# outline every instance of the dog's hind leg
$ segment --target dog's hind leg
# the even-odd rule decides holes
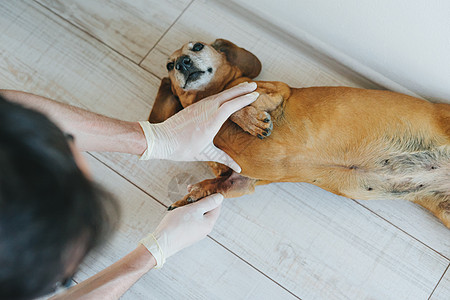
[[[440,127],[443,131],[447,138],[448,139],[450,139],[450,105],[441,103],[442,104],[435,104],[437,108],[438,114],[439,115],[437,120]]]
[[[258,180],[246,177],[243,176],[235,172],[230,172],[228,173],[213,179],[208,179],[190,186],[188,188],[188,194],[182,199],[176,202],[169,207],[169,210],[188,204],[215,193],[221,193],[226,198],[231,198],[253,193]]]
[[[414,202],[418,204],[431,211],[435,216],[441,220],[446,227],[450,228],[450,196],[448,195],[437,194],[436,196],[431,196],[415,200]]]

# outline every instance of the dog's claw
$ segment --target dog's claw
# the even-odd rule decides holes
[[[256,136],[260,139],[264,139],[264,137],[260,134],[259,134]]]
[[[171,211],[175,209],[177,207],[173,207],[172,205],[168,207],[168,211]]]
[[[266,123],[270,122],[270,120],[271,119],[267,118],[262,121]]]

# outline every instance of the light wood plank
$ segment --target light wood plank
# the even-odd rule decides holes
[[[450,299],[450,269],[447,269],[447,271],[434,292],[430,300],[443,300]]]
[[[172,0],[168,1],[148,0],[103,0],[99,1],[83,0],[68,1],[60,0],[36,0],[72,23],[94,36],[120,53],[133,60],[134,62],[139,63],[165,32],[188,5],[191,0]]]
[[[39,5],[31,1],[9,2],[2,2],[0,13],[0,36],[1,54],[0,59],[1,81],[1,88],[5,88],[23,90],[75,105],[110,116],[127,120],[147,119],[156,91],[159,80],[138,66],[112,51],[91,37],[70,25]]]
[[[352,200],[328,194],[311,184],[277,184],[277,188],[261,187],[254,196],[231,200],[226,206],[213,237],[256,267],[303,299],[427,299],[446,267],[448,261],[407,235],[367,212],[364,208],[355,207]],[[259,254],[256,245],[264,245],[265,255]]]
[[[407,201],[389,200],[383,200],[379,201],[358,201],[362,205],[374,212],[394,225],[400,228],[412,236],[430,247],[448,259],[450,259],[450,230],[442,224],[442,222],[438,219],[429,211],[416,204]]]
[[[207,237],[206,239],[169,258],[162,269],[150,271],[129,291],[124,295],[123,299],[252,299],[296,299],[295,297],[228,251]],[[122,211],[122,221],[114,237],[101,248],[90,254],[82,264],[74,280],[79,282],[96,273],[116,261],[136,247],[138,240],[156,228],[166,208],[101,163],[90,155],[86,156],[96,181],[113,194],[120,204]]]

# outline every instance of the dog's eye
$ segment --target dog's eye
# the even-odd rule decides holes
[[[195,43],[192,49],[192,51],[196,52],[202,50],[204,47],[204,45],[200,43],[196,43],[196,45]]]
[[[168,71],[169,71],[173,70],[174,66],[174,63],[172,62],[168,62],[170,63],[167,63],[166,67]]]

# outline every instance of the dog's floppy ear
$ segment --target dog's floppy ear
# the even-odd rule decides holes
[[[217,51],[222,52],[226,55],[227,60],[233,65],[237,66],[242,72],[244,77],[255,78],[260,73],[261,69],[261,63],[257,57],[250,52],[244,49],[239,47],[227,40],[221,39],[216,39],[211,46],[217,50]]]
[[[162,80],[149,118],[149,123],[159,123],[164,121],[170,117],[175,114],[183,108],[178,98],[173,94],[171,86],[171,82],[169,78],[165,77]]]

